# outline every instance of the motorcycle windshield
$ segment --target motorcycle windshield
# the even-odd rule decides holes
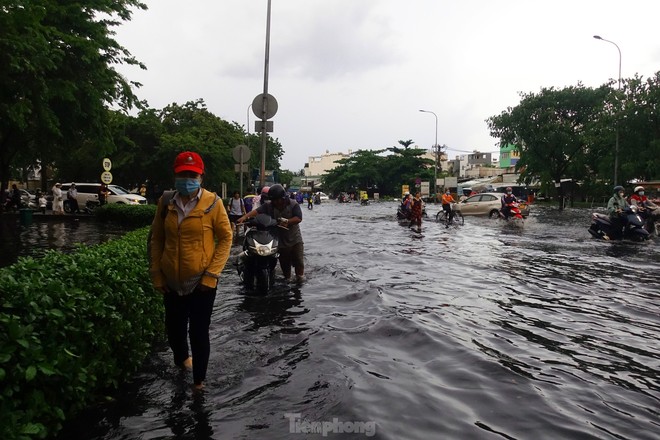
[[[255,242],[261,244],[267,244],[272,241],[274,246],[277,246],[278,242],[278,238],[269,231],[259,230],[253,230],[248,232],[247,239],[249,244],[250,241]]]

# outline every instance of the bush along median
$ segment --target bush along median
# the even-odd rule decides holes
[[[50,250],[40,259],[22,258],[13,265],[0,270],[0,439],[35,439],[53,435],[61,429],[63,421],[81,409],[96,402],[107,392],[112,390],[138,370],[154,344],[163,334],[161,295],[152,288],[148,273],[146,254],[147,227],[128,233],[123,237],[94,247],[81,247],[71,255]]]

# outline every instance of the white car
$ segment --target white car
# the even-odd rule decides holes
[[[317,192],[316,194],[319,196],[321,201],[328,200],[329,200],[329,196],[322,192]]]
[[[140,195],[131,193],[126,189],[118,185],[108,184],[109,194],[107,200],[108,203],[126,204],[132,205],[147,204],[147,199]],[[98,202],[98,194],[101,184],[99,183],[79,183],[75,183],[78,194],[78,204],[81,209],[85,207],[88,201]],[[72,183],[64,183],[61,187],[63,193],[64,203],[64,208],[65,212],[70,212],[71,208],[66,196],[66,194]]]

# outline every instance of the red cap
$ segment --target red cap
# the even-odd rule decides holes
[[[191,171],[201,175],[204,174],[204,164],[199,154],[192,152],[187,151],[179,154],[176,158],[174,164],[174,173],[179,173],[185,171]]]

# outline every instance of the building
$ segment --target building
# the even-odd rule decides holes
[[[348,154],[340,153],[330,153],[328,149],[324,154],[317,156],[312,156],[308,157],[308,161],[303,168],[304,176],[301,180],[301,187],[310,190],[312,186],[318,188],[322,187],[322,180],[324,175],[339,165],[337,161],[351,156],[352,150],[348,149]]]
[[[520,152],[514,144],[506,144],[500,148],[500,168],[504,168],[507,169],[515,166],[520,158]]]
[[[456,177],[463,178],[478,178],[495,176],[500,173],[500,169],[496,166],[497,162],[493,160],[492,153],[484,153],[476,150],[472,153],[463,155],[458,155],[454,160],[448,161],[447,165],[449,174]]]

